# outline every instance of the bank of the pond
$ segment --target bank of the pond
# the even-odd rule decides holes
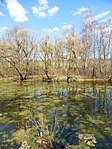
[[[91,78],[87,76],[73,75],[69,77],[69,82],[75,82],[73,81],[82,82],[108,82],[109,80],[109,78],[102,78],[104,77],[100,78]],[[67,76],[61,75],[57,76],[53,76],[51,78],[53,79],[50,79],[54,82],[66,82],[67,80]],[[29,80],[43,81],[43,79],[44,77],[47,81],[46,76],[38,75],[33,75],[29,76],[28,77],[26,80],[30,81]],[[19,79],[19,77],[15,77],[17,76],[13,77],[8,77],[0,78],[0,81],[18,81]]]

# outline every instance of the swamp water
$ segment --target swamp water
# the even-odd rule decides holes
[[[19,83],[21,82],[0,82],[0,149],[18,149],[21,143],[25,141],[33,149],[40,149],[37,145],[36,141],[44,137],[45,140],[54,142],[52,147],[55,149],[61,149],[66,147],[66,149],[90,149],[88,148],[97,149],[112,149],[112,86],[106,84],[84,83],[78,83],[76,82],[68,84],[63,82],[59,83],[45,83],[33,81]],[[83,134],[93,134],[96,138],[97,142],[94,147],[88,146],[84,141],[79,142],[77,136],[82,133]]]

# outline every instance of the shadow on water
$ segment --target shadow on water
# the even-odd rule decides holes
[[[76,83],[78,82],[68,84],[63,82],[64,83],[55,83],[27,82],[27,81],[22,83],[10,82],[2,82],[0,85],[0,139],[1,149],[18,149],[24,141],[33,149],[51,149],[49,148],[58,149],[84,149],[90,149],[88,148],[97,149],[112,149],[112,86],[109,86],[109,84],[82,83]],[[88,145],[83,141],[79,142],[78,137],[77,139],[78,134],[93,134],[96,138],[97,142],[95,146]],[[43,144],[47,141],[47,145]],[[38,143],[41,142],[41,144]]]

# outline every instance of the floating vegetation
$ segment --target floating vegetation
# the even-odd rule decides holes
[[[79,141],[83,141],[86,142],[87,145],[91,146],[95,146],[96,142],[97,143],[96,139],[93,134],[79,134],[78,137]]]
[[[47,148],[61,148],[61,146],[66,147],[66,149],[89,149],[95,146],[99,149],[106,147],[103,149],[107,149],[107,145],[112,148],[112,102],[112,91],[109,86],[102,85],[97,88],[96,84],[70,83],[69,85],[66,83],[53,83],[29,82],[28,81],[21,84],[14,82],[7,83],[5,82],[1,84],[0,91],[0,132],[1,148],[19,148],[24,149],[21,147],[29,146],[33,149],[40,147]],[[77,134],[83,135],[82,140],[81,137],[77,138]],[[95,142],[97,137],[97,143]],[[39,145],[39,141],[41,142]]]
[[[31,149],[27,142],[28,141],[24,141],[21,145],[20,148],[17,149]]]

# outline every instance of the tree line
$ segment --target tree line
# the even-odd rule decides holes
[[[27,79],[28,75],[38,75],[44,77],[45,75],[47,79],[51,81],[54,76],[66,76],[67,81],[73,76],[78,75],[85,76],[89,78],[112,78],[112,18],[109,18],[105,21],[99,22],[94,19],[95,18],[90,11],[86,11],[84,15],[82,20],[81,31],[79,34],[75,33],[74,24],[70,29],[65,31],[62,35],[56,35],[52,36],[47,34],[37,38],[37,35],[31,31],[23,27],[16,25],[14,26],[3,35],[0,36],[0,77],[10,77],[19,76],[21,80]]]

